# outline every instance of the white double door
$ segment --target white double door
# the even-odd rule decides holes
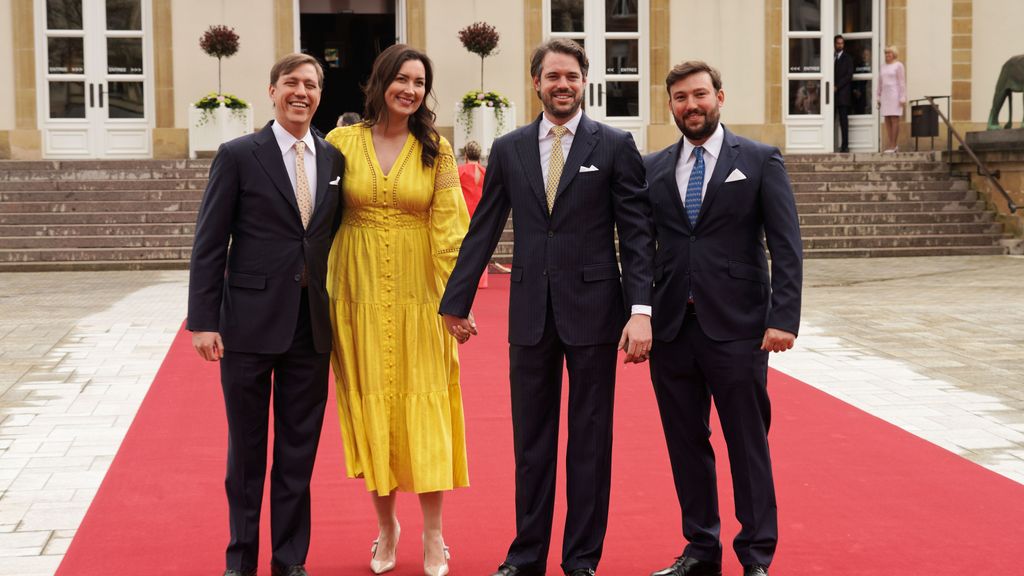
[[[631,132],[640,150],[646,146],[646,127],[649,120],[648,72],[649,36],[649,0],[544,0],[544,26],[546,38],[568,38],[580,43],[586,51],[590,64],[584,106],[587,114],[592,118]]]
[[[883,0],[784,0],[785,43],[783,47],[783,101],[786,130],[786,149],[791,152],[831,152],[839,150],[840,136],[834,100],[834,35],[844,35],[846,53],[852,57],[854,64],[851,106],[849,112],[849,146],[851,151],[878,151],[878,113],[875,101],[875,89],[882,46],[878,31],[883,29]]]
[[[37,84],[39,119],[43,137],[43,155],[49,158],[145,158],[151,156],[151,130],[153,113],[151,42],[149,36],[150,0],[36,0]]]

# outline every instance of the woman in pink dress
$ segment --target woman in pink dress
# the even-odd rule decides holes
[[[881,67],[878,84],[876,91],[876,102],[884,121],[886,132],[886,142],[885,153],[893,153],[897,152],[900,122],[903,116],[903,111],[906,100],[906,82],[904,66],[898,59],[899,54],[895,46],[887,46],[884,52],[885,62]]]
[[[474,214],[475,210],[481,199],[483,183],[486,170],[480,163],[481,155],[481,146],[475,141],[468,141],[464,147],[465,163],[458,167],[458,171],[462,190],[470,217]],[[488,284],[488,273],[485,269],[479,281],[478,288],[486,288]]]

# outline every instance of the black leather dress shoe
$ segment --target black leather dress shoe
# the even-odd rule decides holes
[[[768,571],[767,567],[760,565],[751,565],[749,566],[744,566],[744,576],[768,576]]]
[[[271,562],[271,572],[272,576],[309,576],[303,565],[296,565],[284,566]]]
[[[539,571],[519,567],[506,563],[502,563],[498,568],[496,572],[490,576],[544,576],[544,573]]]
[[[721,562],[702,561],[691,557],[681,556],[669,567],[652,573],[651,576],[722,576]]]
[[[232,569],[228,569],[224,572],[223,576],[257,576],[257,570],[253,569],[248,571],[243,571]]]

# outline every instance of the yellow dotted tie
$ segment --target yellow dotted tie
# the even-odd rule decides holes
[[[304,156],[305,144],[302,140],[295,143],[296,157],[296,183],[295,194],[300,213],[301,220],[304,228],[307,228],[311,218],[312,208],[312,202],[307,174],[305,169]]]
[[[546,186],[546,197],[549,214],[552,210],[558,186],[564,166],[564,158],[561,137],[569,131],[565,126],[554,126],[551,130],[554,136],[548,167],[548,174]]]

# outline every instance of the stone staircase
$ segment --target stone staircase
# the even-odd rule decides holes
[[[188,266],[197,211],[208,173],[210,160],[75,161],[0,161],[0,272],[13,271],[129,269],[182,269]],[[877,154],[831,155],[787,155],[786,160],[796,197],[807,258],[998,254],[1006,253],[1003,230],[962,175],[949,176],[948,166],[934,153],[902,153],[896,156]],[[494,261],[506,265],[511,263],[512,235],[509,224],[494,255]]]
[[[209,160],[69,161],[0,161],[0,272],[15,271],[132,269],[182,269],[188,266],[197,212],[208,174]]]
[[[823,258],[1006,254],[1008,249],[1000,243],[1006,237],[994,214],[969,186],[969,178],[964,175],[950,175],[948,166],[935,152],[892,154],[791,154],[784,157],[796,198],[806,258]],[[495,252],[494,260],[508,266],[511,260],[512,236],[510,220]]]

